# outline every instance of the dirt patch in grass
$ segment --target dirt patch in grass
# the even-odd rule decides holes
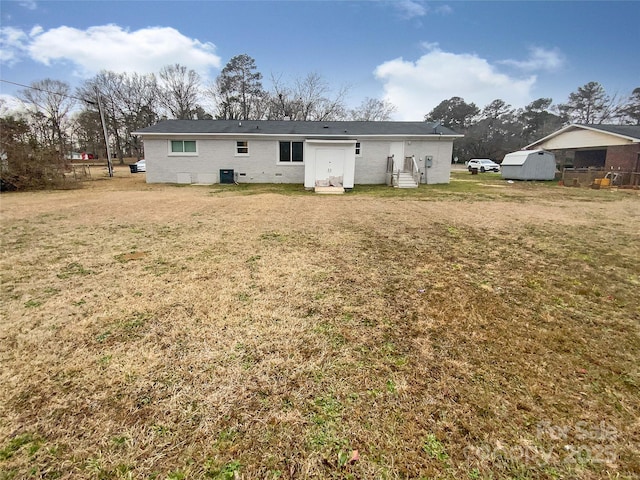
[[[515,183],[499,189],[477,183],[500,183],[498,178],[421,189],[408,193],[380,187],[364,187],[344,196],[319,196],[276,186],[230,189],[144,184],[144,178],[118,170],[115,179],[92,182],[80,191],[14,194],[1,197],[2,223],[0,346],[0,465],[4,478],[596,478],[636,478],[640,473],[640,327],[640,199],[634,194],[561,188],[554,185]]]

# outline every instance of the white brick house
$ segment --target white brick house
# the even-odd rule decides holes
[[[462,136],[444,127],[425,122],[369,122],[347,121],[322,122],[214,120],[168,120],[133,133],[143,137],[147,172],[147,183],[301,183],[308,188],[338,184],[346,189],[358,184],[381,184],[398,181],[401,174],[409,169],[415,183],[435,184],[449,182],[453,140]]]

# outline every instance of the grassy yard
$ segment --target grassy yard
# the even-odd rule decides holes
[[[558,479],[631,479],[640,477],[640,199],[638,192],[563,188],[554,183],[505,183],[498,175],[455,172],[452,184],[409,190],[362,186],[343,196],[320,196],[305,192],[301,186],[182,186],[144,184],[144,177],[118,167],[115,179],[96,178],[77,191],[6,194],[1,195],[0,424],[0,478],[317,479]]]

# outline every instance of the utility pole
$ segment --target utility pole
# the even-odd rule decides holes
[[[113,169],[111,155],[110,145],[107,128],[103,111],[100,93],[98,88],[96,86],[96,91],[98,106],[99,111],[106,145],[108,166],[109,177],[113,177]]]

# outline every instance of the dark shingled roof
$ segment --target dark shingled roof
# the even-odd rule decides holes
[[[447,128],[433,123],[423,122],[359,121],[339,121],[317,122],[261,120],[167,120],[135,132],[135,134],[230,134],[247,135],[252,134],[283,135],[327,136],[334,137],[338,136],[373,135],[423,136],[430,135],[449,135],[462,136]]]

